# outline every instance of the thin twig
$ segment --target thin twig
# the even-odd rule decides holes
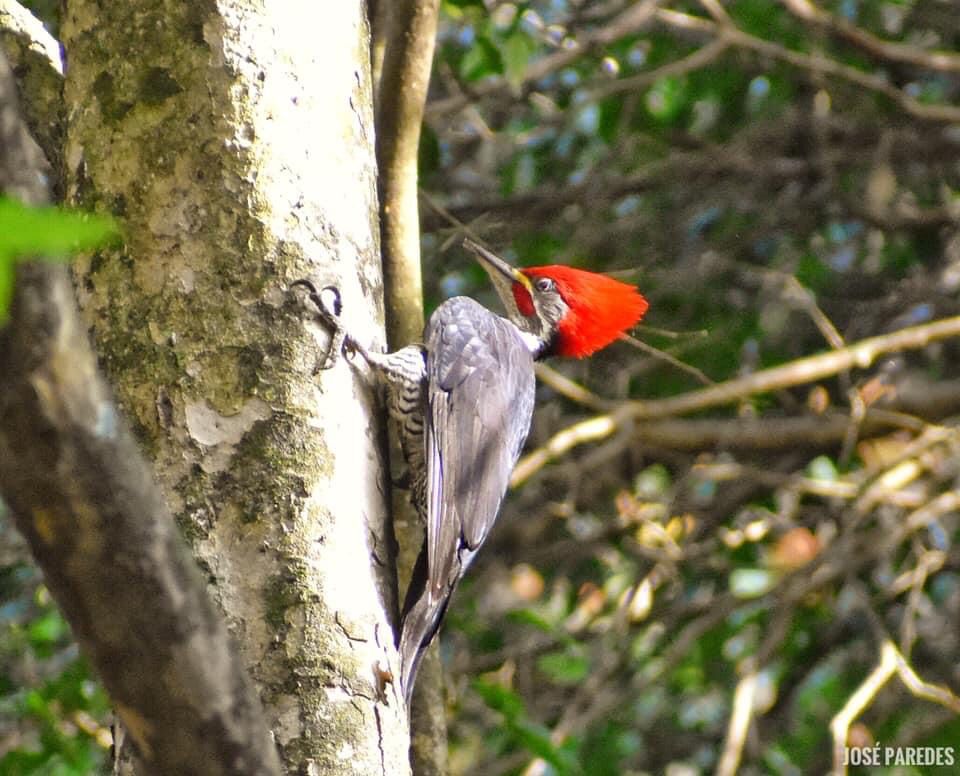
[[[576,403],[594,410],[603,411],[610,408],[611,402],[598,396],[581,385],[555,370],[546,363],[540,362],[535,365],[536,377],[543,383],[564,397]]]
[[[845,762],[845,753],[850,725],[874,699],[877,694],[896,672],[896,648],[888,641],[883,644],[880,661],[871,673],[848,699],[843,708],[833,717],[830,726],[834,741],[833,750],[833,776],[847,773]]]
[[[669,27],[711,34],[732,45],[746,49],[818,74],[834,76],[888,97],[908,113],[918,118],[934,121],[953,123],[960,122],[960,108],[942,103],[924,103],[911,96],[882,77],[852,67],[820,54],[808,54],[789,49],[779,43],[756,37],[729,23],[721,24],[714,21],[667,9],[661,9],[655,14],[658,20]]]
[[[891,61],[908,63],[934,70],[950,72],[960,72],[960,55],[946,51],[928,51],[906,44],[884,40],[855,25],[820,8],[808,0],[782,0],[787,9],[796,16],[826,29],[878,58]]]
[[[876,505],[889,500],[890,495],[899,491],[922,474],[924,467],[920,461],[924,452],[937,445],[956,441],[958,429],[946,426],[930,425],[922,433],[903,449],[895,459],[889,462],[878,472],[871,472],[871,479],[865,481],[862,494],[854,505],[853,514],[858,519],[870,513]],[[912,523],[909,517],[896,533],[898,543],[918,527],[909,528]]]
[[[905,610],[902,617],[900,633],[900,651],[908,660],[912,652],[912,649],[917,637],[917,617],[921,604],[924,586],[931,575],[942,568],[946,561],[947,557],[946,553],[938,550],[923,550],[921,544],[915,535],[913,542],[915,549],[919,549],[921,553],[916,566],[908,573],[895,580],[891,586],[891,593],[903,579],[909,587],[909,593]]]
[[[734,402],[759,393],[766,393],[807,383],[835,375],[839,372],[855,368],[867,369],[880,354],[923,348],[933,342],[960,336],[960,315],[866,339],[843,348],[797,360],[707,388],[664,400],[628,403],[623,410],[632,420],[685,414]]]
[[[671,365],[696,379],[701,384],[709,386],[716,385],[715,381],[709,378],[702,370],[689,364],[683,362],[666,352],[647,344],[628,334],[622,334],[619,338],[656,359],[661,360]]]
[[[886,637],[882,644],[879,662],[871,673],[849,698],[843,708],[834,717],[830,725],[834,741],[833,750],[833,774],[840,775],[848,773],[844,757],[850,725],[872,702],[891,677],[896,674],[914,697],[936,703],[960,715],[960,699],[948,688],[925,681],[919,676],[890,639]]]
[[[736,402],[755,394],[766,393],[812,382],[855,368],[866,369],[882,354],[921,348],[935,341],[960,336],[960,317],[952,317],[867,339],[837,350],[801,359],[702,389],[660,400],[626,402],[613,412],[574,424],[558,432],[541,447],[521,459],[513,473],[511,484],[514,488],[549,462],[580,444],[605,438],[626,424],[642,420],[664,418],[703,410]]]
[[[753,716],[754,701],[758,676],[756,670],[751,670],[738,681],[734,696],[733,709],[730,720],[722,754],[716,772],[716,776],[735,776],[739,766],[746,737],[750,722]]]
[[[732,22],[729,16],[718,0],[700,0],[700,3],[715,21],[721,24],[731,24]]]
[[[595,102],[616,94],[635,92],[648,88],[663,78],[682,75],[704,68],[713,63],[731,46],[724,39],[715,39],[684,57],[661,66],[653,70],[596,85],[587,89],[587,98]]]
[[[943,706],[956,714],[960,714],[960,699],[949,688],[923,680],[899,651],[891,642],[887,642],[894,651],[898,674],[901,680],[914,696]]]
[[[518,88],[522,89],[559,70],[573,62],[590,49],[607,46],[627,36],[642,31],[650,22],[661,0],[645,0],[630,5],[607,25],[582,32],[574,38],[575,45],[561,49],[531,62],[520,79]],[[474,86],[470,95],[459,94],[431,103],[427,108],[427,121],[445,121],[447,117],[467,106],[472,101],[495,94],[508,93],[517,89],[518,85],[503,77],[494,77]]]

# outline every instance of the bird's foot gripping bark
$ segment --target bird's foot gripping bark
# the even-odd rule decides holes
[[[291,284],[291,289],[295,286],[301,286],[307,289],[309,298],[314,305],[321,320],[331,331],[331,344],[326,354],[317,364],[314,373],[333,367],[342,351],[349,358],[359,350],[353,339],[346,331],[340,319],[342,308],[342,302],[339,290],[334,286],[326,286],[318,291],[313,282],[307,279],[300,279]]]

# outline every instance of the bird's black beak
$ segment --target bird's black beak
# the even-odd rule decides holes
[[[498,295],[508,311],[516,312],[516,302],[513,292],[514,284],[520,284],[533,297],[532,283],[526,275],[493,253],[469,238],[465,238],[463,245],[476,256],[478,262],[488,274]]]

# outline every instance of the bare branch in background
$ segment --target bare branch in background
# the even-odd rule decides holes
[[[952,72],[960,72],[960,55],[947,51],[926,50],[912,45],[883,40],[842,18],[829,13],[808,0],[782,0],[783,4],[792,13],[808,22],[824,28],[838,37],[849,42],[881,60],[907,63],[933,70]]]
[[[951,123],[960,122],[960,108],[940,103],[925,103],[911,96],[882,77],[852,67],[820,54],[808,54],[791,50],[776,42],[756,37],[729,23],[718,23],[663,8],[656,15],[658,20],[665,25],[680,30],[696,30],[709,33],[727,43],[792,65],[815,74],[834,76],[882,95],[892,100],[912,116],[931,121]]]
[[[381,44],[384,48],[379,81],[376,86],[376,124],[385,302],[388,337],[391,347],[399,347],[420,339],[423,328],[422,297],[419,241],[419,213],[417,191],[417,159],[421,125],[428,86],[436,36],[439,0],[405,0],[388,5],[386,28]]]
[[[848,699],[841,711],[834,716],[830,726],[834,738],[833,761],[833,775],[840,776],[847,773],[845,758],[850,725],[875,699],[878,693],[894,675],[898,675],[913,696],[948,707],[955,713],[960,714],[960,699],[947,688],[926,682],[920,678],[892,641],[885,639],[881,647],[879,661],[871,673]]]
[[[643,0],[637,3],[631,4],[612,21],[591,31],[578,34],[572,40],[572,45],[533,62],[529,65],[520,82],[520,87],[525,88],[548,75],[561,69],[583,56],[585,52],[608,45],[622,38],[646,29],[662,0]],[[497,76],[473,87],[470,94],[462,94],[432,102],[427,108],[426,117],[429,122],[439,122],[481,98],[497,94],[507,94],[514,88],[505,78]]]
[[[862,580],[887,628],[897,632],[905,660],[923,657],[924,680],[945,687],[956,664],[956,601],[941,594],[957,565],[957,351],[960,275],[956,159],[958,121],[956,23],[942,2],[842,14],[819,0],[783,0],[761,18],[749,4],[713,0],[657,5],[643,26],[613,44],[585,45],[631,10],[628,0],[565,5],[493,3],[454,18],[443,51],[437,101],[426,111],[439,145],[423,227],[438,248],[467,227],[513,249],[522,263],[568,262],[612,271],[642,288],[660,327],[710,330],[706,339],[670,348],[695,368],[726,381],[698,391],[652,358],[630,358],[538,367],[542,400],[529,455],[519,464],[495,552],[480,558],[467,610],[489,616],[494,628],[455,630],[454,674],[501,668],[494,681],[524,708],[519,720],[465,690],[454,741],[530,722],[544,747],[586,763],[596,743],[624,742],[621,768],[656,772],[706,756],[719,773],[770,768],[764,756],[780,745],[787,768],[824,773],[833,757],[829,719],[847,699],[808,703],[809,687],[829,676],[855,685],[873,642],[847,604],[850,585]],[[469,773],[542,772],[552,760],[506,734],[512,748],[478,754]],[[897,728],[895,745],[925,744],[952,719],[949,703]],[[876,734],[895,697],[887,692],[852,730],[851,746]],[[797,755],[787,742],[799,718],[819,718],[816,751]],[[678,681],[696,707],[668,702]],[[719,662],[702,654],[707,642],[723,644]],[[539,576],[540,595],[524,587]]]
[[[922,348],[933,342],[960,336],[960,317],[955,317],[867,339],[830,352],[801,359],[699,390],[660,400],[626,402],[612,412],[580,422],[557,433],[543,446],[522,458],[513,473],[511,485],[516,487],[545,465],[580,444],[605,438],[626,424],[642,420],[654,420],[703,410],[732,403],[759,394],[805,384],[856,368],[867,369],[881,354]]]
[[[723,751],[716,772],[717,776],[734,776],[737,772],[741,759],[746,737],[753,714],[754,700],[756,692],[757,678],[757,672],[751,669],[739,680],[734,696],[733,706]]]

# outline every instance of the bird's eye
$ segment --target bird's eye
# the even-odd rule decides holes
[[[536,287],[538,291],[545,292],[549,291],[555,286],[552,280],[548,278],[541,278],[536,281]]]

